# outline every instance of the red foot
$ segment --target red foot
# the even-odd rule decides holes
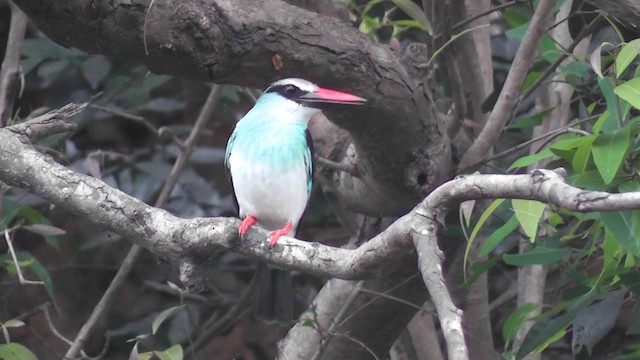
[[[256,224],[256,219],[252,216],[247,216],[247,217],[243,219],[241,224],[239,228],[239,234],[242,236],[246,235],[246,234],[251,227]]]
[[[287,222],[283,228],[273,231],[270,236],[270,241],[269,245],[271,248],[275,246],[281,236],[285,235],[285,236],[289,234],[292,229],[292,225],[290,221],[287,221]]]

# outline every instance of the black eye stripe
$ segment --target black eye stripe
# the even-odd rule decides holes
[[[296,86],[292,84],[283,84],[277,85],[271,87],[266,90],[267,93],[272,92],[277,93],[288,99],[294,99],[307,93],[307,92],[302,90]]]

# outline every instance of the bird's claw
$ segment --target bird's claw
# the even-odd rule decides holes
[[[245,236],[249,229],[256,223],[256,219],[252,216],[246,216],[242,221],[238,231],[240,235],[241,236]]]
[[[276,231],[271,232],[269,246],[271,248],[275,247],[280,237],[284,235],[288,235],[291,231],[292,230],[292,226],[291,222],[288,221],[282,229],[274,230]]]

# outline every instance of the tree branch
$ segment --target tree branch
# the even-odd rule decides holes
[[[413,75],[414,70],[402,60],[402,54],[392,52],[386,46],[374,43],[355,28],[336,19],[319,15],[277,0],[264,0],[258,6],[251,0],[182,1],[174,0],[156,0],[152,7],[124,2],[71,0],[40,1],[14,0],[41,30],[55,41],[67,47],[75,47],[90,53],[124,57],[146,64],[153,72],[179,76],[184,78],[262,88],[276,78],[303,77],[323,85],[348,90],[369,100],[368,105],[354,110],[331,113],[331,121],[348,130],[356,150],[362,177],[356,178],[345,172],[337,173],[333,179],[341,190],[339,195],[353,210],[373,215],[396,215],[407,212],[425,195],[450,174],[450,152],[447,138],[440,130],[424,90],[427,86],[422,78]],[[271,58],[276,54],[282,59],[283,67],[275,69]],[[340,156],[328,159],[340,163]]]
[[[108,186],[98,179],[74,172],[54,162],[52,158],[36,151],[28,141],[21,141],[11,127],[0,129],[0,180],[8,184],[24,188],[54,204],[99,226],[117,233],[163,258],[181,265],[183,283],[192,286],[198,285],[194,266],[210,263],[215,252],[219,250],[229,250],[245,255],[258,257],[277,265],[324,276],[355,280],[376,277],[388,264],[400,261],[412,252],[413,246],[417,251],[423,280],[436,306],[446,339],[450,358],[463,358],[466,353],[461,327],[461,313],[453,304],[445,287],[436,240],[436,232],[449,209],[462,201],[491,198],[533,199],[579,212],[640,209],[640,192],[613,194],[604,192],[583,190],[566,184],[563,180],[564,171],[537,170],[528,175],[475,175],[460,177],[444,184],[435,190],[410,212],[396,221],[384,231],[356,249],[334,248],[315,243],[309,243],[286,237],[282,238],[277,247],[270,249],[267,240],[269,232],[253,228],[242,242],[237,235],[238,219],[208,218],[180,219],[161,209],[152,207],[134,198]]]
[[[550,15],[556,2],[555,0],[541,0],[532,18],[528,29],[516,54],[503,88],[488,121],[472,145],[463,157],[458,167],[460,173],[475,171],[470,165],[478,163],[487,155],[497,140],[512,112],[517,100],[517,96],[527,73],[533,61],[538,42],[546,30],[546,20]]]
[[[0,73],[0,127],[5,127],[12,115],[14,101],[19,89],[20,67],[20,55],[28,20],[25,14],[15,5],[11,2],[9,2],[11,9],[11,21],[5,54]]]

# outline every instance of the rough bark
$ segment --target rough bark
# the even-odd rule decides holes
[[[337,184],[339,200],[355,211],[375,215],[397,215],[408,211],[420,198],[433,189],[450,174],[450,153],[448,139],[441,133],[424,89],[424,83],[403,60],[402,55],[370,40],[353,28],[338,20],[313,13],[277,0],[250,1],[246,0],[191,1],[157,0],[150,7],[148,0],[134,4],[104,0],[88,2],[81,0],[34,1],[16,0],[17,4],[44,33],[61,45],[78,48],[86,52],[123,57],[144,63],[154,72],[198,80],[241,85],[261,88],[274,79],[293,76],[303,77],[326,86],[348,90],[369,100],[368,105],[356,110],[330,114],[330,120],[349,131],[355,150],[359,177],[339,171],[332,178]],[[284,65],[278,70],[271,61],[277,54]]]

